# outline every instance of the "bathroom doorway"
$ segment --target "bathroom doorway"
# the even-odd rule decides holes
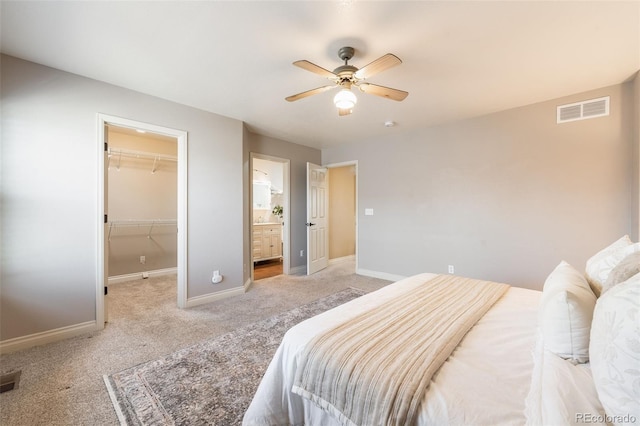
[[[260,154],[252,153],[251,158],[251,253],[252,281],[289,273],[289,160]]]

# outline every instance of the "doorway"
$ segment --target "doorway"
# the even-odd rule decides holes
[[[109,284],[177,273],[177,140],[173,137],[108,124],[108,181],[107,188],[108,222],[109,228],[107,236]]]
[[[329,184],[329,258],[329,264],[349,260],[356,259],[357,237],[357,171],[355,163],[328,166]]]
[[[307,163],[307,249],[308,253],[307,266],[307,275],[312,274],[333,263],[349,260],[355,260],[355,271],[358,271],[358,222],[357,218],[358,206],[358,162],[354,161],[336,163],[321,167]],[[318,227],[318,220],[312,220],[312,216],[317,217],[322,209],[314,207],[314,200],[318,195],[318,189],[313,186],[310,172],[314,167],[322,173],[326,172],[326,183],[323,187],[327,194],[320,199],[326,199],[326,241],[319,241],[323,244],[318,243],[318,236],[313,236],[311,230]],[[317,252],[320,246],[324,247],[326,261],[320,266],[313,267],[313,260],[320,257],[317,253],[312,254],[312,247],[315,243]]]
[[[98,207],[99,217],[96,304],[96,329],[102,329],[108,317],[108,290],[109,274],[110,238],[115,238],[116,228],[131,240],[141,238],[147,240],[147,247],[159,248],[152,255],[163,252],[168,241],[175,239],[174,254],[167,257],[174,257],[175,270],[177,274],[177,307],[182,308],[186,307],[187,292],[186,287],[186,249],[187,221],[186,210],[187,132],[98,113],[98,140],[99,144],[98,163]],[[109,196],[109,168],[123,167],[126,161],[128,166],[145,169],[144,173],[160,175],[160,170],[166,171],[173,167],[175,171],[175,193],[168,211],[165,206],[162,214],[173,217],[154,217],[155,213],[149,213],[149,205],[154,203],[147,200],[144,206],[139,206],[140,217],[129,218],[113,217],[110,221]],[[164,141],[166,150],[173,144],[173,153],[144,151],[131,146],[123,147],[122,140],[143,134],[154,135],[155,139]],[[139,273],[143,279],[150,266],[165,270],[167,260],[153,257],[148,259],[146,254],[140,253],[134,256],[137,269],[148,269]],[[119,142],[112,151],[110,139],[115,133],[119,133]],[[133,265],[118,265],[119,273]],[[123,210],[119,207],[114,206],[115,213]],[[141,248],[133,244],[133,251]]]
[[[251,183],[251,275],[252,281],[289,273],[289,160],[255,153],[251,153],[250,157]]]

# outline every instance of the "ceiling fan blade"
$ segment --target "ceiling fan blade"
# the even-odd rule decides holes
[[[352,109],[348,108],[338,108],[338,112],[339,116],[344,116],[349,115],[352,113]]]
[[[409,93],[405,91],[368,83],[362,83],[357,86],[361,89],[360,90],[368,94],[379,96],[389,99],[397,101],[402,101],[407,97]]]
[[[293,95],[287,97],[284,99],[290,102],[296,101],[300,99],[306,98],[306,97],[321,93],[339,86],[333,85],[328,85],[303,92]]]
[[[397,65],[401,64],[402,62],[398,57],[390,53],[388,53],[363,67],[354,73],[355,77],[359,79],[365,79],[377,74],[385,70]]]
[[[292,63],[292,64],[308,71],[315,73],[324,77],[332,79],[338,77],[334,73],[328,70],[310,62],[306,60],[300,60]]]

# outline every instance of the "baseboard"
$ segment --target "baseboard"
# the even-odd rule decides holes
[[[407,278],[406,276],[391,274],[383,272],[369,270],[363,269],[357,269],[356,274],[370,277],[382,279],[392,281],[398,281],[402,279]]]
[[[87,321],[82,323],[47,331],[19,337],[2,341],[0,341],[0,354],[3,354],[25,349],[66,339],[90,332],[96,331],[96,321]]]
[[[186,302],[186,308],[189,308],[212,302],[230,297],[245,294],[245,289],[243,285],[242,287],[238,287],[200,296],[197,296],[192,298],[188,298]]]
[[[108,277],[108,284],[114,284],[136,280],[143,279],[143,273],[148,275],[149,277],[156,276],[168,275],[177,273],[177,267],[173,267],[175,268],[170,268],[147,271]]]
[[[250,288],[253,283],[253,282],[250,277],[244,284],[244,292],[250,291],[249,290]]]
[[[355,260],[355,255],[348,255],[342,257],[330,259],[328,262],[329,265],[346,261],[350,261]]]
[[[289,269],[289,275],[306,275],[307,269],[306,270],[306,265],[300,265],[302,266],[293,267]]]

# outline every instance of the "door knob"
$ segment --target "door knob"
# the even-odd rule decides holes
[[[313,226],[317,224],[309,222],[305,224],[307,225],[305,226]]]

